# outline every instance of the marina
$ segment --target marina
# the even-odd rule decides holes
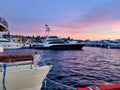
[[[1,68],[0,77],[0,81],[2,82],[0,88],[2,90],[40,90],[38,89],[45,90],[78,90],[89,90],[96,89],[94,90],[99,90],[99,88],[103,88],[101,90],[105,90],[104,88],[107,88],[112,87],[116,90],[120,88],[120,76],[119,78],[120,72],[120,64],[119,60],[120,58],[118,54],[116,53],[119,53],[119,42],[115,44],[115,42],[110,42],[106,40],[99,42],[86,42],[68,41],[66,42],[60,38],[56,36],[48,36],[50,31],[47,24],[46,27],[46,31],[49,33],[45,36],[44,37],[44,41],[35,43],[33,42],[17,43],[13,41],[12,42],[10,37],[10,39],[6,39],[2,37],[0,37],[0,70]],[[45,60],[47,61],[42,62],[41,65],[40,62],[44,60]],[[51,60],[47,60],[48,57],[49,58],[50,56]],[[1,27],[3,31],[5,27]],[[104,48],[97,48],[99,47],[106,47]],[[40,66],[44,63],[44,66]],[[116,84],[114,86],[110,86],[114,84]],[[93,46],[91,47],[86,47],[88,46]],[[110,49],[112,48],[117,48],[115,49]],[[7,30],[6,28],[5,31]],[[28,54],[25,53],[30,53]],[[86,87],[84,88],[81,87]]]
[[[0,19],[0,90],[120,90],[120,36],[120,0],[51,0],[53,1],[45,0],[16,0],[12,1],[8,0],[1,0],[0,9],[1,14]]]

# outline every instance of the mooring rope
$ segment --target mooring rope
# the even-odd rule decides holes
[[[63,84],[50,79],[46,77],[47,80],[51,81],[51,82],[59,85],[63,87],[67,88],[71,90],[72,89],[73,90],[77,90],[77,88]]]

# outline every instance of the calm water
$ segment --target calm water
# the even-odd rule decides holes
[[[53,59],[49,61],[46,61],[46,63],[50,64],[54,65],[53,66],[47,77],[48,77],[47,82],[47,86],[45,89],[45,83],[43,86],[42,90],[70,90],[70,89],[69,87],[65,87],[59,84],[60,83],[64,85],[67,85],[75,88],[80,87],[91,85],[99,85],[111,83],[120,83],[120,49],[110,49],[100,48],[88,47],[84,47],[83,50],[76,50],[78,51],[70,50],[62,50],[64,51],[56,50],[35,50],[31,49],[13,50],[7,50],[4,52],[11,53],[22,53],[26,52],[35,53],[33,52],[37,51],[43,55],[43,58],[51,57]],[[54,81],[57,82],[57,83],[52,82]],[[52,79],[53,81],[51,81]]]

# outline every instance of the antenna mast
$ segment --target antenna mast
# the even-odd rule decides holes
[[[45,34],[47,38],[49,35],[50,30],[51,31],[47,24],[45,24],[45,29],[46,27]]]

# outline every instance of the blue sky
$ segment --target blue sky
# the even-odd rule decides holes
[[[66,37],[70,36],[71,38],[78,39],[84,39],[82,40],[89,39],[93,40],[106,39],[119,39],[120,37],[120,0],[1,0],[0,7],[0,16],[6,19],[9,25],[9,30],[11,34],[24,35],[30,35],[28,36],[36,35],[34,36],[41,35],[39,36],[44,35],[45,28],[44,27],[45,24],[48,24],[52,30],[50,34],[53,35],[57,35],[62,37]]]

